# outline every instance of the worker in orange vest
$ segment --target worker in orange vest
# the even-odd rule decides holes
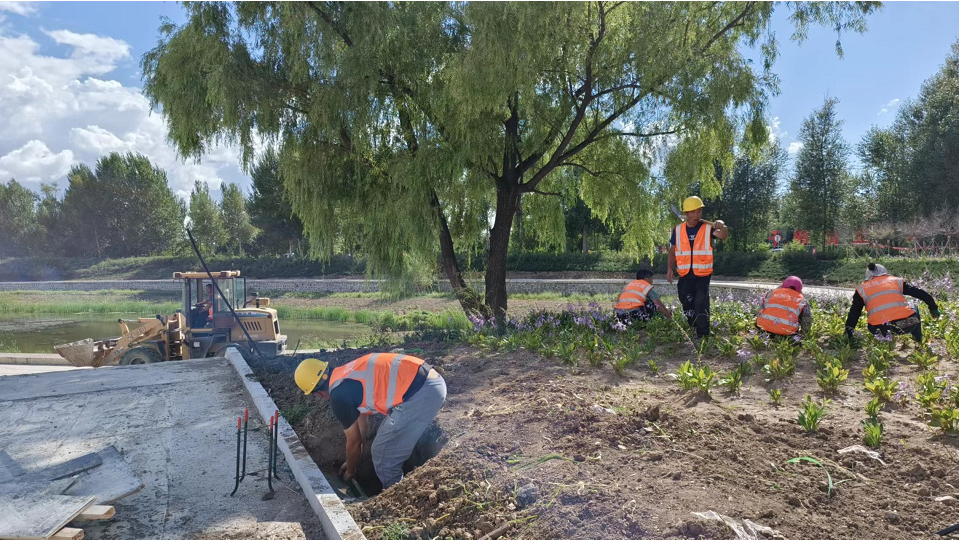
[[[346,459],[339,472],[345,481],[353,480],[361,456],[367,428],[367,416],[377,413],[388,416],[381,424],[371,447],[374,469],[385,490],[403,478],[402,465],[411,455],[421,435],[434,419],[445,401],[447,385],[439,373],[423,360],[409,355],[389,353],[371,353],[331,370],[327,362],[314,358],[307,358],[299,364],[294,375],[296,384],[307,395],[313,394],[329,400],[332,411],[343,427],[346,438]]]
[[[918,311],[908,304],[905,295],[909,295],[926,303],[932,316],[936,319],[940,314],[936,301],[929,293],[906,282],[902,279],[888,274],[886,268],[879,264],[869,263],[866,272],[866,279],[856,288],[846,322],[846,332],[849,338],[853,338],[853,332],[865,307],[868,315],[868,330],[876,336],[888,336],[890,332],[897,334],[911,334],[918,342],[922,341],[921,319]]]
[[[667,282],[673,283],[674,266],[679,274],[678,287],[678,295],[689,324],[694,327],[698,338],[704,338],[710,334],[709,316],[709,291],[710,277],[713,272],[713,238],[724,240],[728,237],[728,229],[721,220],[710,223],[702,220],[703,201],[698,197],[692,196],[683,201],[682,209],[685,215],[685,222],[675,227],[671,235],[670,243],[672,247],[668,253]]]
[[[758,315],[756,322],[757,327],[771,334],[783,336],[789,336],[809,333],[812,322],[812,313],[809,305],[802,294],[802,282],[800,278],[795,276],[790,276],[784,280],[781,287],[768,292],[763,299],[763,306]]]
[[[648,269],[642,269],[637,271],[635,280],[628,283],[621,292],[614,307],[619,320],[624,323],[634,320],[648,320],[659,313],[668,319],[672,318],[672,314],[664,305],[659,295],[653,288],[653,272]]]

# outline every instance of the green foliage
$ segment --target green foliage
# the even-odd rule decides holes
[[[234,255],[243,255],[245,251],[250,245],[259,231],[252,225],[246,207],[246,202],[238,184],[229,184],[223,183],[221,187],[222,197],[219,208],[224,228],[224,242],[222,252]]]
[[[298,427],[301,421],[303,420],[315,409],[316,405],[312,403],[304,401],[299,401],[290,407],[281,409],[280,412],[284,419],[294,427]]]
[[[291,252],[303,255],[303,225],[291,209],[289,197],[284,186],[280,171],[279,156],[273,147],[269,147],[257,161],[251,172],[252,189],[247,207],[251,224],[260,231],[255,240],[257,253],[275,255]]]
[[[661,368],[656,360],[652,358],[651,358],[649,359],[648,360],[648,367],[650,368],[654,375],[658,375]]]
[[[786,463],[791,464],[798,463],[802,461],[812,463],[823,469],[827,476],[827,496],[830,496],[834,485],[832,479],[832,477],[829,471],[821,462],[813,458],[805,456],[789,459]]]
[[[210,195],[208,186],[200,181],[196,181],[193,190],[190,195],[189,209],[188,214],[191,222],[190,227],[201,253],[210,254],[221,251],[227,238],[227,234],[220,210]]]
[[[721,216],[728,227],[737,233],[727,240],[734,249],[746,250],[750,245],[760,243],[766,239],[777,182],[786,163],[787,155],[778,141],[765,146],[759,157],[753,161],[746,155],[738,155],[731,171],[717,167],[716,172],[723,185],[721,199],[708,203],[708,209],[712,215]]]
[[[791,183],[791,200],[795,202],[795,210],[790,220],[798,228],[809,230],[812,238],[818,240],[821,247],[826,247],[826,235],[836,227],[847,189],[848,178],[846,160],[849,149],[843,138],[842,129],[843,121],[837,117],[836,106],[839,101],[835,98],[827,98],[822,106],[804,120],[797,137],[803,145],[796,157],[796,171]]]
[[[889,380],[883,377],[876,377],[870,380],[865,380],[864,386],[867,391],[874,395],[876,399],[882,403],[891,401],[898,387],[897,381]]]
[[[871,421],[878,421],[880,408],[882,404],[878,398],[872,398],[865,406],[865,411]]]
[[[736,356],[742,340],[735,336],[730,338],[721,338],[717,340],[717,348],[722,358],[730,359]]]
[[[880,446],[883,432],[883,425],[881,422],[872,419],[863,421],[862,422],[864,430],[863,442],[869,447],[875,448]]]
[[[818,404],[812,400],[810,396],[806,395],[804,400],[801,404],[801,408],[798,414],[797,422],[802,426],[807,433],[813,433],[817,431],[821,422],[826,414],[826,408],[829,403],[829,399],[824,399]]]
[[[11,256],[22,255],[35,252],[42,237],[38,238],[38,228],[36,204],[39,198],[35,193],[24,187],[15,180],[11,179],[7,184],[0,184],[0,256]]]
[[[843,368],[842,363],[838,360],[834,360],[826,363],[817,373],[817,380],[818,384],[823,391],[828,394],[836,393],[839,388],[847,378],[849,374],[849,370]]]
[[[689,360],[679,366],[677,373],[674,376],[680,386],[681,390],[688,391],[693,389],[697,386],[696,379],[696,368],[694,368]]]
[[[769,389],[769,394],[771,402],[778,407],[782,405],[782,392],[780,388]]]
[[[768,363],[762,368],[768,379],[774,381],[782,380],[792,375],[796,368],[796,360],[791,356],[787,356],[783,358],[778,357],[770,359]]]
[[[744,378],[749,375],[749,364],[740,364],[728,374],[720,379],[719,384],[723,386],[731,394],[739,396]]]
[[[387,525],[380,536],[381,540],[406,540],[409,536],[409,532],[405,524],[398,522],[394,522]]]
[[[908,361],[921,369],[921,370],[926,371],[933,369],[937,364],[939,359],[938,356],[928,349],[917,350],[908,357]]]

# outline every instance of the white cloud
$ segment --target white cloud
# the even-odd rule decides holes
[[[61,178],[67,174],[74,160],[73,152],[67,149],[55,154],[40,140],[31,140],[20,148],[0,157],[0,177],[4,182],[8,179],[15,178],[23,182],[44,182]]]
[[[37,11],[38,4],[36,2],[14,1],[0,1],[0,12],[9,12],[23,16],[27,16],[31,15]]]
[[[788,152],[790,155],[794,155],[798,153],[805,145],[801,142],[795,141],[791,142],[788,148]]]
[[[769,121],[767,126],[768,132],[768,139],[770,143],[773,143],[779,139],[784,137],[789,133],[786,131],[781,131],[780,128],[781,121],[780,121],[779,117],[775,117]]]
[[[239,152],[234,147],[212,147],[200,163],[182,161],[167,139],[167,130],[162,115],[151,111],[149,103],[138,88],[125,85],[109,76],[119,65],[131,61],[131,49],[127,43],[108,37],[61,30],[44,31],[45,36],[68,48],[65,58],[40,54],[40,44],[27,36],[14,34],[8,28],[0,27],[0,109],[3,113],[0,134],[0,182],[13,177],[25,184],[54,181],[65,187],[65,175],[73,164],[82,162],[92,166],[100,156],[113,151],[141,153],[167,172],[171,189],[180,196],[188,194],[196,179],[206,183],[217,192],[222,181],[249,183],[239,168]]]
[[[878,116],[882,115],[888,112],[892,107],[896,106],[899,102],[899,98],[891,100],[881,108],[877,115]]]

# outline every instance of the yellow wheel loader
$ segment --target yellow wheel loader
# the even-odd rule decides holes
[[[172,315],[130,320],[118,319],[121,336],[97,340],[89,339],[56,346],[55,350],[72,364],[78,367],[145,364],[171,360],[182,360],[222,355],[225,347],[236,344],[242,347],[252,346],[265,356],[275,356],[284,350],[287,337],[280,333],[277,311],[270,307],[270,298],[261,298],[255,293],[248,297],[246,291],[246,279],[237,271],[211,272],[223,297],[214,293],[215,289],[207,272],[175,272],[172,277],[183,282],[182,308]],[[131,328],[127,325],[133,323],[140,325]]]

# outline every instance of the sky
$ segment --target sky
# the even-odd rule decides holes
[[[114,151],[142,153],[167,171],[171,187],[180,197],[187,197],[195,180],[206,182],[217,199],[221,182],[236,182],[249,192],[249,176],[240,169],[237,148],[216,147],[199,161],[182,161],[167,140],[163,116],[152,110],[142,93],[139,62],[142,55],[156,44],[162,16],[183,23],[185,10],[174,2],[21,2],[0,0],[0,137],[0,182],[12,178],[37,191],[42,183],[57,183],[63,190],[70,167],[78,163],[94,164],[99,156]],[[889,126],[902,102],[917,95],[923,81],[936,73],[960,32],[960,2],[887,2],[880,12],[870,17],[866,34],[845,33],[841,38],[845,55],[842,60],[835,54],[836,33],[820,27],[811,28],[808,39],[800,45],[789,40],[792,30],[781,7],[775,16],[774,28],[780,42],[780,55],[773,70],[780,76],[780,94],[770,100],[768,119],[772,132],[792,156],[800,149],[797,134],[802,121],[828,97],[839,98],[838,115],[844,122],[845,138],[853,147],[872,125]]]

